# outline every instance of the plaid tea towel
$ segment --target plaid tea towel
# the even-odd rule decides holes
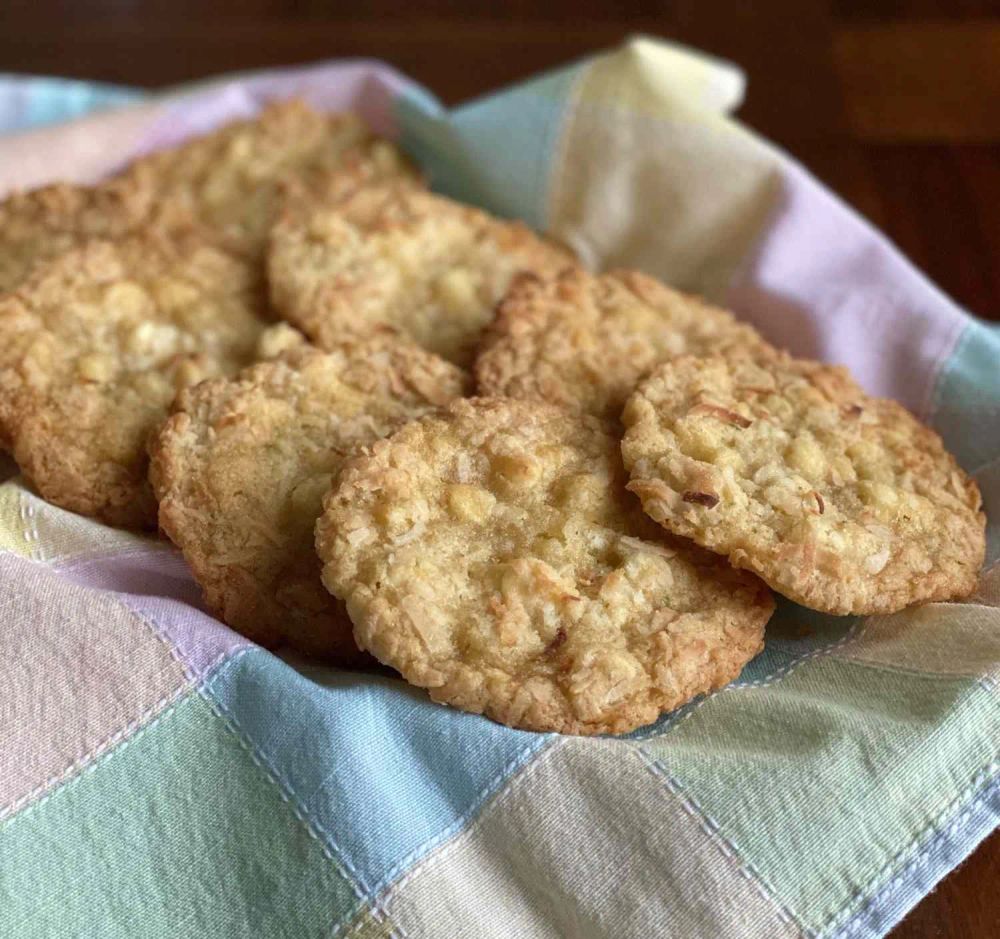
[[[593,266],[633,265],[725,304],[796,353],[848,364],[868,391],[897,398],[935,427],[982,487],[990,519],[988,560],[977,595],[960,604],[932,604],[891,616],[833,619],[784,603],[768,629],[766,649],[732,686],[695,702],[628,738],[583,739],[519,732],[438,705],[400,681],[319,667],[255,648],[207,615],[179,556],[164,542],[109,530],[41,502],[8,465],[0,501],[0,936],[32,937],[422,937],[861,937],[881,936],[995,827],[1000,811],[1000,333],[957,308],[876,232],[789,158],[733,121],[744,79],[732,66],[642,37],[609,52],[451,110],[384,64],[357,60],[248,75],[142,100],[132,91],[41,79],[0,78],[0,117],[13,132],[0,138],[0,191],[61,178],[95,179],[130,157],[255,112],[265,99],[299,94],[324,109],[354,108],[416,156],[441,191],[526,220],[568,242]],[[79,121],[54,123],[103,106]]]

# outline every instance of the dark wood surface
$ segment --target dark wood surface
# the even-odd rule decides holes
[[[435,92],[451,104],[616,43],[631,33],[644,32],[686,42],[740,64],[748,74],[748,95],[740,118],[802,160],[813,172],[884,230],[917,265],[962,305],[981,316],[1000,321],[1000,0],[636,0],[629,2],[507,0],[503,2],[379,0],[346,4],[305,0],[0,0],[0,71],[61,75],[154,87],[227,71],[345,56],[384,58]],[[1000,835],[995,834],[894,930],[893,939],[994,939],[1000,935]]]

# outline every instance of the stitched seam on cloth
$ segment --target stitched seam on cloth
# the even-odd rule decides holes
[[[529,745],[520,751],[478,791],[469,808],[457,819],[445,829],[412,851],[392,868],[372,889],[372,894],[377,895],[386,890],[395,878],[419,857],[433,851],[435,847],[447,840],[457,831],[465,827],[467,823],[476,818],[491,802],[492,798],[504,788],[503,784],[517,774],[518,769],[533,756],[538,756],[553,748],[555,740],[536,747]]]
[[[22,522],[22,537],[28,546],[28,555],[31,560],[39,561],[43,560],[40,537],[37,527],[37,518],[34,507],[29,501],[25,490],[21,489],[18,493],[19,516]]]
[[[804,654],[762,679],[742,684],[731,683],[702,696],[688,706],[686,710],[675,719],[671,719],[663,726],[644,735],[631,738],[633,743],[640,744],[652,739],[661,739],[690,717],[703,706],[715,698],[727,693],[766,687],[781,681],[808,661],[827,656],[848,644],[862,637],[867,627],[867,621],[862,620],[854,624],[844,636],[828,645]]]
[[[280,797],[289,807],[294,815],[320,847],[323,854],[330,861],[363,906],[368,905],[374,917],[390,929],[390,934],[406,939],[405,934],[391,921],[376,900],[367,896],[369,892],[364,879],[329,833],[313,816],[293,786],[256,745],[232,712],[212,694],[210,686],[212,682],[206,682],[197,689],[199,694],[215,715],[232,734],[254,763],[275,787]],[[336,936],[343,923],[333,928]],[[219,677],[215,674],[213,681]]]
[[[750,884],[753,889],[773,907],[779,919],[787,925],[796,927],[803,936],[812,937],[817,933],[804,925],[788,906],[779,900],[777,891],[752,863],[746,860],[744,853],[732,839],[723,834],[720,826],[663,766],[643,751],[637,747],[632,748],[647,770],[659,782],[678,800],[685,811],[699,826],[713,845],[731,863],[735,866],[738,873]]]
[[[854,624],[844,636],[829,645],[805,654],[792,662],[784,666],[768,677],[751,682],[727,686],[727,690],[738,691],[748,689],[766,687],[784,679],[802,665],[811,660],[829,655],[849,644],[858,640],[863,636],[867,628],[867,621],[863,620]]]
[[[198,683],[199,677],[189,662],[181,655],[180,651],[157,622],[119,597],[112,593],[110,598],[142,622],[166,648],[171,657],[181,668],[184,674],[192,683]],[[235,653],[234,658],[246,651],[246,646]],[[207,682],[207,669],[203,679]],[[233,650],[227,650],[223,655],[227,655]]]
[[[476,831],[478,823],[487,809],[500,805],[544,764],[548,762],[550,756],[560,750],[563,742],[558,739],[535,751],[536,759],[526,763],[508,779],[507,785],[501,788],[485,803],[479,817],[468,827],[454,834],[452,838],[437,851],[427,854],[397,881],[387,886],[379,898],[380,903],[386,903],[420,873],[425,870],[443,863],[460,845],[472,838]]]
[[[972,799],[967,808],[947,826],[927,841],[922,854],[911,862],[884,888],[882,893],[875,894],[869,900],[855,915],[855,920],[836,935],[843,939],[856,935],[863,925],[865,913],[876,911],[883,907],[908,885],[902,882],[907,875],[911,875],[921,867],[926,867],[930,862],[930,849],[940,842],[950,840],[960,828],[964,828],[972,814],[985,806],[995,794],[1000,793],[1000,778],[997,778]]]
[[[196,682],[187,678],[181,685],[147,708],[130,722],[101,741],[81,756],[77,757],[65,768],[10,804],[0,808],[0,823],[17,813],[28,804],[39,798],[39,803],[44,801],[63,784],[80,775],[104,755],[117,750],[117,744],[124,740],[129,741],[157,721],[164,712],[195,687]],[[206,669],[206,675],[212,672],[223,662],[227,654],[220,654]]]
[[[215,660],[199,674],[192,663],[188,661],[181,651],[170,638],[162,624],[146,612],[136,606],[123,594],[107,590],[107,595],[143,622],[167,648],[171,656],[192,680],[206,681],[209,668],[216,664]],[[236,632],[220,620],[209,616],[215,623],[232,633],[242,645],[234,643],[218,657],[224,657],[228,655],[236,656],[260,647]]]
[[[105,749],[71,775],[64,784],[48,790],[39,798],[15,814],[9,815],[0,822],[0,829],[12,825],[29,816],[58,793],[65,791],[153,729],[176,712],[185,691],[190,691],[192,686],[186,683],[164,699],[162,709],[149,722],[140,727],[117,746],[112,746],[112,740],[116,740],[123,735],[123,731],[118,732],[110,738]],[[77,768],[75,763],[68,768],[70,772]]]
[[[993,761],[976,774],[969,785],[926,825],[919,834],[863,886],[854,891],[850,902],[838,913],[826,921],[820,928],[821,933],[837,928],[843,920],[866,910],[878,900],[883,903],[904,887],[902,880],[917,866],[929,863],[925,850],[935,838],[965,824],[974,809],[980,793],[1000,784],[1000,778],[993,779],[1000,770],[1000,763]],[[952,820],[943,830],[935,831],[939,823],[947,816],[954,813],[962,803],[969,802],[963,812]],[[873,892],[889,889],[877,899]],[[848,935],[859,927],[855,924],[843,935]],[[889,880],[880,886],[879,882],[888,876]],[[922,859],[910,858],[911,854],[919,857],[923,851]],[[901,865],[905,865],[893,875],[893,871]],[[985,785],[992,778],[992,783]]]

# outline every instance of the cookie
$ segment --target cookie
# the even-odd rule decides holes
[[[540,238],[521,223],[502,221],[480,211],[404,183],[387,182],[358,189],[337,205],[317,204],[286,213],[273,232],[268,266],[273,301],[277,311],[323,347],[333,346],[345,335],[387,326],[413,338],[423,347],[465,368],[471,365],[479,335],[512,277],[521,270],[551,275],[573,262],[568,252]]]
[[[621,733],[648,723],[692,697],[731,681],[758,650],[774,603],[765,585],[708,553],[665,537],[625,490],[617,437],[607,423],[540,402],[482,398],[456,401],[445,412],[413,422],[347,464],[327,498],[316,530],[325,586],[346,601],[359,645],[440,701],[519,728],[580,734]]]
[[[136,228],[152,212],[153,198],[149,187],[115,180],[95,187],[78,186],[60,183],[23,193],[15,193],[0,203],[0,294],[11,291],[22,283],[36,265],[52,259],[92,238],[119,238]]]
[[[269,648],[284,643],[339,664],[356,666],[365,660],[355,645],[344,607],[322,587],[313,531],[329,482],[351,452],[461,394],[463,377],[458,369],[411,344],[388,337],[327,353],[308,347],[293,348],[275,360],[246,369],[235,378],[207,381],[180,394],[171,415],[150,441],[150,476],[159,504],[159,527],[181,548],[211,610],[228,625]]]
[[[352,113],[324,114],[295,99],[267,105],[254,119],[233,122],[205,136],[197,137],[175,148],[155,152],[132,163],[122,178],[136,187],[153,191],[158,197],[173,201],[199,224],[217,233],[225,247],[260,259],[287,184],[326,191],[329,173],[347,169],[347,175],[369,179],[414,173],[391,143],[372,134],[364,123]]]
[[[474,367],[479,394],[541,399],[616,420],[637,382],[659,362],[687,353],[699,355],[763,351],[769,347],[752,327],[737,322],[728,312],[674,290],[644,274],[624,269],[596,276],[578,268],[546,281],[524,275],[516,279],[498,307],[495,319],[486,332]]]
[[[978,488],[945,450],[940,438],[894,401],[866,396],[843,368],[776,355],[768,360],[682,357],[659,367],[637,390],[625,406],[623,456],[632,478],[628,488],[638,494],[647,513],[671,531],[727,556],[734,565],[755,572],[775,590],[808,607],[835,614],[893,613],[915,602],[961,597],[973,591],[984,555],[984,519]]]
[[[38,270],[17,291],[0,299],[0,439],[42,496],[57,505],[123,528],[155,525],[155,504],[146,477],[145,443],[148,432],[162,420],[177,390],[209,377],[234,371],[252,361],[262,330],[263,290],[255,267],[213,247],[192,231],[183,237],[150,229],[115,242],[95,241],[68,252]]]

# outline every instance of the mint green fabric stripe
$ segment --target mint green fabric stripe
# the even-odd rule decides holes
[[[402,132],[402,145],[430,175],[433,188],[453,198],[471,202],[503,216],[519,218],[538,229],[546,229],[549,185],[562,125],[574,84],[586,65],[577,64],[449,111],[425,92],[411,92],[397,102],[397,120]]]
[[[824,658],[809,661],[778,683],[762,688],[733,689],[709,700],[662,737],[645,743],[644,748],[679,784],[776,896],[811,928],[822,931],[861,893],[895,874],[895,865],[996,757],[1000,730],[1000,708],[995,696],[971,679],[894,673],[843,660]]]
[[[972,320],[964,331],[941,371],[932,404],[932,424],[966,469],[974,471],[1000,457],[1000,332],[993,326]]]
[[[987,520],[987,565],[1000,559],[1000,330],[994,325],[971,320],[940,372],[933,399],[931,423],[963,466],[974,475],[982,493]]]
[[[29,939],[68,936],[137,939],[143,937],[214,936],[327,937],[338,923],[352,920],[360,905],[351,886],[232,732],[198,694],[191,694],[79,777],[0,826],[0,935]]]

